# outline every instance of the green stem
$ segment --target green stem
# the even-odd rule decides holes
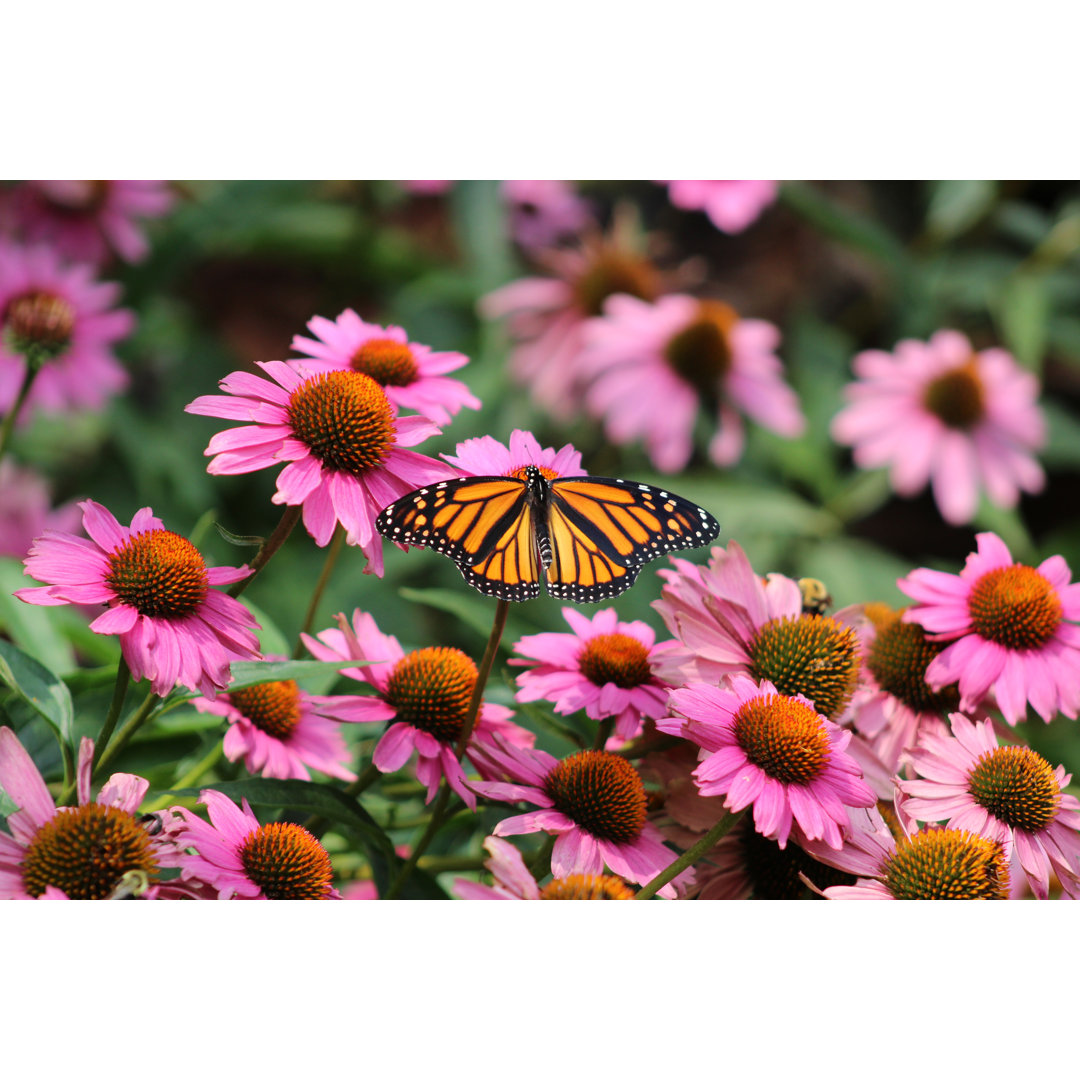
[[[120,753],[134,734],[147,720],[153,711],[154,707],[161,699],[155,694],[149,693],[139,708],[120,729],[108,748],[101,756],[96,765],[94,772],[95,776],[103,772],[107,767]]]
[[[456,747],[456,754],[459,760],[463,755],[474,728],[484,690],[493,664],[505,625],[509,609],[509,601],[500,598],[497,603],[492,630],[481,662],[469,706]]]
[[[423,853],[441,826],[451,795],[451,788],[444,778],[436,803],[426,829],[412,851],[397,877],[387,890],[386,896],[380,899],[392,900],[397,898]]]
[[[31,364],[28,358],[25,358],[26,366],[20,388],[13,404],[0,426],[0,461],[5,453],[18,416],[25,402],[37,373],[40,369],[39,365]]]
[[[607,717],[598,722],[598,728],[596,737],[593,746],[593,750],[603,750],[608,740],[611,736],[614,726],[614,717]]]
[[[634,899],[641,900],[651,899],[661,888],[676,877],[695,862],[729,832],[746,811],[745,809],[735,813],[729,812],[703,837],[648,883],[635,895]]]
[[[300,518],[302,511],[301,506],[287,506],[273,533],[261,546],[250,565],[251,573],[245,578],[235,583],[228,591],[229,596],[236,598],[251,584],[275,553],[283,544]]]
[[[221,760],[224,754],[223,747],[223,742],[216,742],[210,751],[186,773],[173,784],[174,788],[179,789],[193,787]],[[154,812],[165,808],[176,800],[171,795],[164,795],[148,804],[144,804],[141,809],[145,812]]]
[[[544,844],[533,861],[529,869],[536,882],[551,873],[551,858],[556,840],[556,836],[550,834],[546,839]]]
[[[321,573],[314,590],[293,653],[293,659],[299,659],[303,657],[305,650],[301,635],[310,631],[318,605],[328,583],[342,546],[346,534],[344,528],[339,522],[336,527],[322,569]]]
[[[444,856],[434,855],[423,857],[419,862],[420,870],[435,874],[451,871],[475,871],[484,868],[484,858],[464,856]]]
[[[101,758],[108,745],[122,710],[130,682],[130,669],[122,656],[118,666],[113,696],[108,713],[98,737],[94,753],[93,768],[96,769]]]

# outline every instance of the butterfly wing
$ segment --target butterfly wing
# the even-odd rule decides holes
[[[695,504],[658,487],[619,479],[592,477],[553,479],[547,521],[553,559],[546,575],[549,594],[591,604],[617,595],[633,585],[642,565],[670,551],[707,544],[719,534],[719,524],[711,515]]]
[[[469,584],[484,594],[515,601],[533,598],[539,594],[539,579],[533,511],[523,479],[488,476],[445,481],[413,492],[384,509],[375,523],[379,532],[394,542],[430,547],[453,560]]]

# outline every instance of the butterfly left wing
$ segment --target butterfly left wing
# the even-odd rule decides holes
[[[547,523],[553,558],[546,575],[549,594],[591,604],[618,595],[632,585],[644,564],[670,551],[707,544],[719,534],[719,524],[711,515],[695,504],[658,487],[620,479],[591,477],[553,479]]]
[[[525,600],[539,595],[539,575],[533,526],[533,513],[523,480],[512,477],[468,477],[437,483],[413,492],[382,510],[375,524],[380,533],[395,542],[430,547],[453,560],[467,582],[482,593],[508,600]]]

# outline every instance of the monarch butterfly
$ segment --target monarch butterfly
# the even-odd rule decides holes
[[[668,551],[705,545],[717,536],[720,524],[702,508],[661,488],[625,480],[590,476],[547,479],[539,467],[530,465],[508,476],[478,476],[446,481],[422,488],[385,507],[375,522],[380,534],[398,543],[428,546],[452,559],[470,585],[487,595],[518,602],[539,596],[541,569],[550,595],[593,604],[629,589],[644,564]]]

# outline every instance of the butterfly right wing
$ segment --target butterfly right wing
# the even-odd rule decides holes
[[[442,482],[413,492],[384,509],[375,523],[379,533],[396,542],[430,547],[454,560],[466,582],[485,595],[517,601],[533,598],[539,594],[539,574],[533,524],[533,512],[528,499],[526,483],[516,477],[468,477]]]

